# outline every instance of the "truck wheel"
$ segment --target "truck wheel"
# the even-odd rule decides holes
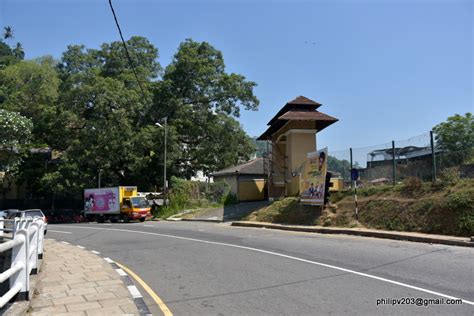
[[[129,223],[130,221],[128,217],[126,216],[123,217],[123,222],[125,223]]]
[[[113,218],[109,221],[111,221],[111,223],[117,223],[118,221],[118,219],[117,218]]]
[[[104,217],[102,216],[98,216],[97,219],[97,223],[104,223],[105,221]]]
[[[144,222],[146,218],[140,218],[140,222]]]

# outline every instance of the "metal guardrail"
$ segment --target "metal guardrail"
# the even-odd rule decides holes
[[[42,258],[44,238],[44,222],[42,218],[36,218],[26,217],[28,218],[0,219],[0,237],[3,237],[3,243],[0,243],[0,253],[3,253],[11,249],[11,266],[0,274],[0,284],[9,279],[9,290],[0,297],[0,309],[14,298],[17,300],[29,300],[29,292],[30,288],[29,279],[30,274],[36,274],[38,271],[38,259]]]

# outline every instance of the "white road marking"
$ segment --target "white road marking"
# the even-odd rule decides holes
[[[85,247],[78,245],[76,246],[81,249],[85,249]]]
[[[153,227],[155,226],[149,225],[143,225],[143,227]]]
[[[127,274],[123,270],[119,268],[120,269],[115,269],[116,272],[121,276],[127,276]]]
[[[64,231],[52,230],[50,229],[47,231],[52,232],[59,233],[68,234],[72,234],[72,232]]]
[[[69,243],[65,241],[62,241],[63,244],[67,244],[68,246]]]
[[[137,289],[135,285],[131,285],[127,286],[127,287],[133,298],[141,298],[142,296],[138,289]]]
[[[275,252],[249,247],[232,244],[203,240],[192,238],[157,233],[119,229],[109,228],[105,230],[143,234],[178,239],[203,243],[224,246],[258,252],[280,257],[311,264],[329,268],[361,276],[404,287],[435,295],[450,299],[461,299],[464,304],[474,305],[474,301],[470,301],[465,299],[448,295],[442,293],[396,281],[361,272],[340,267],[323,263],[287,255]],[[97,228],[81,226],[73,226],[72,228],[100,229],[102,228]]]
[[[93,250],[90,251],[93,253],[99,255],[100,253],[100,252]]]
[[[108,258],[105,258],[103,259],[109,263],[113,263],[115,262],[111,259],[107,257]]]

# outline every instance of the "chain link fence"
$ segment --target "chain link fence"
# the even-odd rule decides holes
[[[474,177],[474,152],[473,148],[466,150],[449,150],[438,144],[436,136],[432,131],[403,140],[393,141],[377,145],[334,151],[329,151],[328,168],[334,177],[343,179],[345,189],[351,186],[351,169],[356,168],[359,173],[358,186],[369,186],[385,184],[395,184],[409,177],[416,177],[424,181],[434,181],[438,175],[448,168],[453,168],[462,177]]]

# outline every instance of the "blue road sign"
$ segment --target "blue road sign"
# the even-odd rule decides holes
[[[351,169],[351,177],[352,181],[357,181],[357,180],[359,177],[359,173],[357,169],[356,168],[352,168],[354,169]]]

